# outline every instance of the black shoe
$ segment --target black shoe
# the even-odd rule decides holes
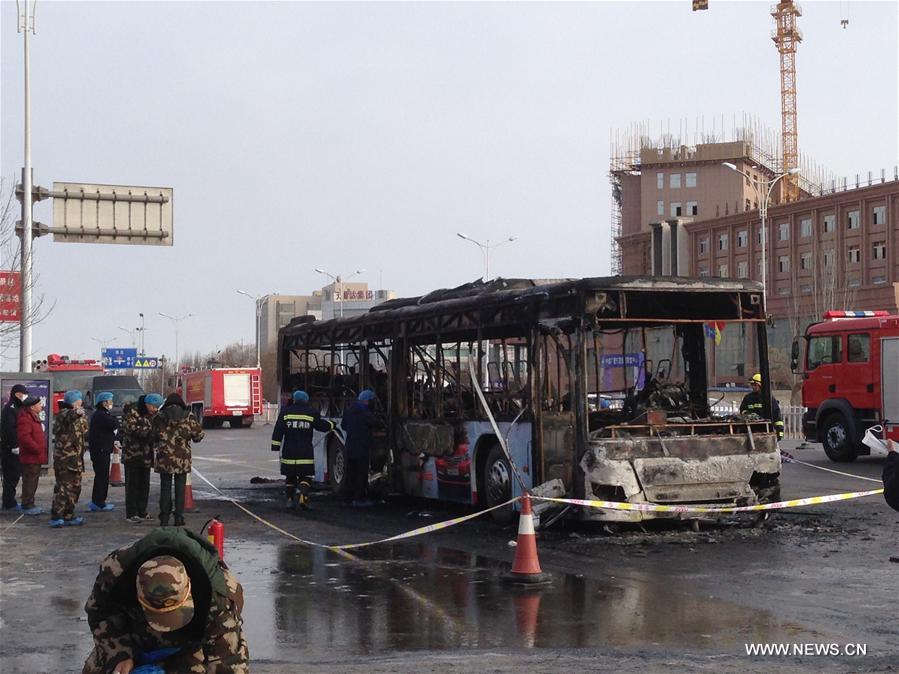
[[[185,526],[185,519],[182,517],[175,517],[174,520],[174,525],[177,526]]]
[[[169,526],[169,518],[167,517],[164,518],[162,517],[159,518],[161,527],[165,527]]]

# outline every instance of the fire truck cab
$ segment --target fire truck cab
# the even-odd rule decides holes
[[[94,376],[102,375],[104,371],[102,364],[95,360],[78,360],[72,359],[65,355],[49,354],[46,359],[33,361],[33,372],[48,372],[52,373],[53,391],[52,410],[55,415],[58,411],[58,406],[66,391],[76,389],[86,395],[91,388],[91,383]]]
[[[798,338],[793,344],[791,365],[794,372],[803,372],[802,401],[806,411],[803,416],[803,431],[807,440],[822,443],[828,457],[835,462],[850,462],[860,455],[870,454],[870,449],[861,442],[866,430],[875,425],[884,425],[885,437],[899,439],[899,317],[884,311],[827,311],[822,320],[809,326],[804,336],[805,358],[800,369],[800,351]]]

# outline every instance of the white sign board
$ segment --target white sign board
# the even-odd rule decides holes
[[[54,182],[51,194],[53,198],[53,221],[51,231],[55,241],[64,242],[133,244],[173,246],[173,188],[90,184]]]

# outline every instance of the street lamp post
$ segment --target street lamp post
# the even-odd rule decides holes
[[[345,277],[341,275],[334,275],[321,268],[316,268],[314,271],[330,278],[335,282],[335,297],[339,298],[340,310],[340,318],[344,318],[344,301],[342,297],[342,292],[343,284],[349,279],[365,272],[364,268],[355,271]],[[344,366],[344,348],[341,346],[339,353],[340,364]]]
[[[254,296],[242,290],[237,290],[236,292],[249,298],[254,300],[256,313],[256,352],[257,358],[256,367],[260,369],[261,365],[261,313],[262,301],[265,296]]]
[[[113,343],[118,338],[105,339],[107,340],[92,337],[91,340],[97,342],[100,346],[100,357],[102,362],[103,352],[109,344]]]
[[[514,242],[518,238],[515,236],[511,236],[497,243],[491,244],[489,239],[482,243],[472,238],[461,232],[457,232],[457,236],[478,246],[482,251],[484,258],[484,274],[483,279],[485,282],[489,281],[489,258],[491,249],[497,248],[507,243]]]
[[[767,274],[767,235],[766,230],[767,212],[771,194],[776,183],[788,175],[796,175],[802,170],[797,167],[777,175],[771,180],[756,179],[740,169],[734,164],[730,162],[723,162],[722,165],[744,176],[753,187],[759,200],[762,265],[761,279],[763,292],[763,300],[766,308],[767,306],[766,282]]]
[[[165,313],[159,312],[159,315],[168,319],[173,323],[175,330],[175,373],[177,377],[180,372],[179,335],[180,322],[195,315],[191,313],[179,317],[175,317]]]
[[[145,318],[143,313],[139,313],[141,323],[140,327],[134,329],[139,333],[140,337],[139,342],[139,355],[144,357],[145,353]]]
[[[130,343],[133,348],[136,347],[136,338],[135,336],[139,328],[131,329],[126,328],[118,325],[118,329],[121,330],[129,335]]]

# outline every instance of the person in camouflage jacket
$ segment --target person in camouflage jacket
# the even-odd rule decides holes
[[[160,521],[163,526],[167,525],[172,509],[172,486],[174,482],[174,524],[181,527],[184,523],[183,513],[185,488],[187,475],[191,472],[191,443],[202,441],[204,433],[199,423],[178,394],[173,393],[168,396],[159,412],[153,419],[153,430],[157,441],[156,448],[155,467],[160,476]]]
[[[84,665],[83,674],[129,674],[133,668],[154,665],[166,672],[206,674],[249,674],[249,652],[242,628],[243,589],[210,543],[187,529],[157,528],[140,540],[114,551],[102,560],[93,590],[85,607],[95,646]]]
[[[123,419],[119,433],[122,446],[122,461],[124,465],[125,483],[126,518],[129,522],[138,523],[152,518],[148,513],[150,474],[154,461],[154,447],[156,440],[153,433],[152,420],[163,400],[159,394],[152,393],[140,397],[136,403],[127,403],[123,409]]]
[[[50,526],[55,528],[67,525],[81,525],[84,518],[74,515],[74,510],[81,493],[84,464],[85,441],[89,427],[83,406],[82,394],[76,390],[65,392],[64,399],[59,404],[59,412],[54,416],[53,431],[53,466],[55,477],[54,493],[51,510]]]

